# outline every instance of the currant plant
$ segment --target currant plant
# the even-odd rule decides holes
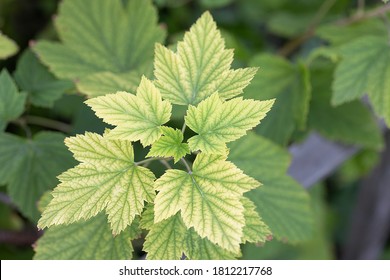
[[[260,101],[239,97],[257,70],[252,68],[234,70],[230,69],[233,58],[233,51],[225,49],[223,40],[210,14],[206,11],[178,44],[176,53],[160,45],[156,45],[155,68],[155,82],[143,77],[134,95],[127,92],[119,92],[91,99],[86,102],[105,122],[113,126],[103,134],[87,133],[65,139],[66,144],[80,164],[58,176],[61,182],[52,193],[53,198],[45,208],[38,223],[41,228],[87,220],[98,215],[102,212],[106,213],[112,234],[121,235],[137,227],[140,218],[142,228],[149,230],[144,246],[148,259],[180,259],[183,254],[190,259],[207,258],[232,258],[240,256],[240,244],[247,242],[265,242],[272,233],[256,211],[254,203],[242,194],[260,186],[259,182],[245,174],[227,158],[229,151],[226,144],[244,136],[248,130],[256,126],[271,108],[274,100]],[[172,104],[188,106],[181,131],[166,125],[171,116]],[[140,141],[145,148],[151,146],[146,160],[134,161],[133,141]],[[145,165],[154,160],[162,161],[168,168],[158,179]],[[185,129],[190,129],[194,135],[183,142]],[[192,164],[189,156],[196,157]],[[181,162],[184,168],[175,167]],[[170,160],[176,165],[171,169]]]

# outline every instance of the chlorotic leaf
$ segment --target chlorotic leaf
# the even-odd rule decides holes
[[[43,193],[55,187],[58,183],[57,176],[62,172],[74,165],[74,161],[63,143],[64,137],[61,133],[49,132],[40,132],[31,139],[25,139],[11,134],[5,133],[0,134],[0,152],[1,156],[0,163],[0,184],[7,185],[8,192],[12,200],[18,207],[25,216],[36,222],[40,215],[37,208],[37,203]]]
[[[40,41],[33,46],[34,50],[55,75],[62,79],[69,79],[81,82],[80,90],[84,90],[90,96],[111,93],[101,91],[98,86],[88,88],[88,83],[83,79],[90,75],[100,73],[124,74],[143,69],[152,63],[155,42],[162,42],[165,35],[163,29],[157,25],[157,13],[150,0],[127,0],[125,6],[121,0],[113,0],[108,2],[104,0],[67,0],[62,2],[59,8],[59,13],[55,20],[55,26],[62,43],[56,43],[45,41]],[[119,90],[126,90],[129,86],[136,87],[141,77],[139,74],[137,81],[132,84],[130,80],[126,84],[126,88],[116,88],[115,92]],[[95,82],[102,80],[94,77]],[[108,84],[103,79],[103,85]]]
[[[86,221],[81,221],[68,225],[62,225],[54,226],[47,230],[44,234],[38,241],[35,247],[35,254],[34,259],[39,260],[123,260],[132,259],[133,247],[131,241],[137,237],[134,233],[139,231],[137,229],[138,224],[134,221],[131,226],[116,236],[113,236],[105,215],[102,213]]]
[[[180,211],[183,221],[187,228],[195,227],[193,228],[202,238],[207,237],[212,242],[231,252],[239,252],[239,246],[242,235],[242,229],[244,226],[244,209],[240,199],[243,193],[259,186],[257,181],[247,176],[240,170],[220,156],[200,153],[196,158],[193,165],[193,171],[189,173],[179,170],[170,169],[155,182],[155,187],[159,192],[156,197],[155,202],[155,223],[171,217]]]
[[[163,136],[159,138],[156,142],[155,141],[146,157],[173,157],[175,163],[183,157],[190,152],[188,144],[182,143],[183,139],[183,134],[180,130],[162,126],[161,129]]]
[[[40,228],[61,224],[66,224],[93,217],[103,210],[107,213],[113,234],[118,234],[131,224],[136,216],[142,213],[144,206],[144,201],[152,202],[155,195],[153,188],[154,174],[146,168],[137,166],[134,161],[133,147],[129,141],[107,139],[95,133],[87,133],[83,135],[67,138],[65,142],[76,159],[82,163],[58,176],[61,182],[53,191],[53,199],[44,211],[38,224]]]
[[[311,109],[308,118],[308,127],[318,132],[325,137],[348,144],[359,145],[374,149],[382,149],[383,143],[381,132],[369,109],[358,100],[343,104],[335,107],[331,106],[331,85],[333,77],[333,72],[334,68],[332,64],[323,64],[319,65],[313,64],[311,68],[312,73],[311,78],[311,82],[313,89],[313,94],[311,102]]]
[[[141,215],[140,226],[142,229],[149,230],[153,227],[154,223],[154,205],[150,203],[146,205],[145,209]]]
[[[192,228],[188,229],[185,225],[179,213],[174,215],[174,216],[150,226],[150,233],[147,234],[143,249],[147,252],[147,259],[181,259],[184,257],[188,259],[197,260],[235,259],[238,255],[226,250],[213,243],[206,238],[201,238]],[[148,213],[153,215],[153,207],[148,208]]]
[[[307,116],[309,109],[309,105],[311,92],[308,68],[301,63],[295,65],[283,58],[273,55],[263,54],[254,57],[250,63],[251,66],[261,67],[262,70],[256,75],[249,86],[245,89],[244,97],[262,100],[276,98],[273,108],[262,122],[262,124],[255,129],[257,133],[266,137],[281,145],[286,145],[290,139],[294,131],[301,129],[305,129]]]
[[[64,80],[58,80],[48,71],[46,67],[42,65],[36,57],[31,51],[26,50],[18,61],[17,68],[14,74],[15,80],[21,90],[28,93],[29,100],[33,105],[45,107],[51,107],[55,101],[61,97],[66,91],[73,88],[72,82]]]
[[[6,126],[7,122],[17,118],[23,113],[27,95],[23,92],[19,93],[17,88],[13,80],[6,69],[3,69],[0,74],[0,131],[4,130]]]
[[[257,243],[261,242],[264,243],[267,241],[272,234],[269,228],[262,220],[256,210],[255,204],[247,197],[242,197],[241,202],[243,203],[244,209],[245,225],[243,229],[243,236],[242,243],[248,242]]]
[[[248,197],[255,203],[257,210],[261,215],[262,220],[267,224],[272,233],[276,238],[291,242],[296,242],[307,240],[311,235],[313,224],[313,217],[309,197],[306,191],[302,187],[286,174],[290,159],[288,153],[278,146],[260,136],[254,134],[250,134],[228,145],[230,149],[229,159],[247,174],[262,182],[263,186],[248,193]]]
[[[188,141],[191,151],[201,150],[206,153],[224,154],[226,149],[225,143],[233,141],[245,135],[246,131],[254,127],[264,118],[274,102],[273,100],[262,101],[248,100],[244,100],[240,97],[223,102],[219,97],[217,92],[202,102],[196,107],[190,105],[185,118],[186,125],[199,135],[191,137]]]
[[[120,92],[87,100],[86,103],[95,111],[97,116],[103,119],[106,123],[117,126],[106,135],[109,139],[124,139],[132,141],[140,140],[143,146],[152,145],[161,135],[161,125],[169,121],[171,115],[172,105],[167,101],[162,101],[159,90],[147,78],[143,77],[137,91],[136,96],[126,92]]]
[[[339,48],[342,58],[341,62],[338,65],[334,74],[332,104],[337,105],[359,98],[367,93],[376,113],[384,118],[387,124],[390,125],[390,78],[390,48],[387,37],[365,36],[343,45]]]
[[[182,220],[179,214],[175,215],[154,225],[153,225],[151,229],[146,237],[144,245],[144,249],[147,253],[147,259],[158,259],[162,260],[175,259],[180,259],[183,254],[183,245],[185,238],[187,229]]]
[[[234,70],[230,69],[233,59],[233,51],[225,49],[225,43],[210,13],[206,11],[185,35],[183,41],[178,43],[176,53],[158,44],[155,50],[155,66],[156,86],[160,89],[162,96],[173,104],[184,105],[192,104],[195,105],[209,96],[218,91],[221,98],[227,99],[235,96],[241,94],[243,90],[250,82],[257,70],[256,68],[250,68]]]
[[[19,49],[16,43],[12,40],[7,37],[0,32],[0,59],[5,59],[15,54],[16,54]]]
[[[187,235],[184,241],[184,253],[187,259],[194,260],[223,260],[236,259],[242,255],[238,252],[235,253],[222,248],[212,242],[206,237],[202,238],[191,228],[187,233]]]

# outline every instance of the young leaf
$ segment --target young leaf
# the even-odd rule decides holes
[[[121,139],[133,141],[140,140],[143,146],[148,146],[155,142],[161,135],[161,125],[169,121],[171,115],[172,105],[167,101],[162,101],[160,92],[148,78],[143,77],[137,91],[136,96],[126,92],[120,92],[88,100],[86,102],[96,113],[97,116],[103,119],[106,123],[117,126],[117,127],[107,133],[106,136],[111,139]]]
[[[187,154],[191,153],[187,143],[182,143],[183,139],[183,135],[181,131],[177,129],[162,126],[161,129],[163,136],[159,138],[156,142],[155,141],[146,157],[173,157],[175,163]]]
[[[8,121],[18,118],[23,112],[26,99],[26,93],[23,92],[19,93],[17,88],[13,80],[6,69],[3,69],[0,74],[0,131],[4,130]]]
[[[339,49],[342,56],[342,60],[338,65],[334,74],[333,92],[332,103],[336,105],[359,98],[367,93],[376,113],[384,118],[387,124],[390,125],[390,78],[390,49],[387,37],[365,36],[343,45]]]
[[[256,126],[267,114],[275,100],[260,101],[250,100],[244,100],[240,97],[224,102],[220,99],[218,94],[216,93],[201,102],[197,107],[190,105],[186,113],[185,121],[188,127],[199,135],[191,137],[188,141],[191,151],[200,150],[205,153],[224,154],[226,150],[226,143],[236,140],[246,134],[246,131]]]
[[[197,21],[185,35],[183,40],[177,44],[177,54],[159,44],[155,48],[155,66],[156,86],[160,89],[162,96],[173,104],[184,105],[192,104],[195,105],[217,91],[221,98],[228,99],[241,94],[243,90],[249,83],[258,69],[250,68],[234,70],[229,69],[233,60],[233,51],[225,49],[225,43],[212,17],[209,12],[205,12]]]
[[[19,49],[15,42],[4,35],[0,33],[0,59],[5,59],[17,53],[18,49]]]
[[[260,67],[264,70],[259,72],[245,91],[244,97],[262,100],[266,99],[277,98],[272,110],[262,122],[262,124],[256,128],[256,132],[282,145],[286,145],[290,139],[293,132],[297,129],[304,129],[306,125],[306,120],[309,109],[310,91],[309,74],[305,66],[299,63],[295,65],[280,57],[267,54],[263,54],[255,57],[249,64]]]
[[[35,248],[36,253],[33,259],[40,260],[127,260],[132,258],[133,248],[131,240],[137,238],[138,224],[134,221],[132,225],[117,236],[113,236],[105,215],[101,213],[94,217],[86,221],[82,221],[68,225],[62,225],[54,226],[47,230],[44,234],[38,241]]]
[[[196,158],[193,165],[193,171],[189,173],[179,170],[170,169],[155,182],[155,187],[159,192],[156,197],[155,202],[155,223],[168,218],[180,211],[184,222],[187,228],[195,227],[193,228],[202,238],[206,237],[214,243],[232,252],[238,252],[244,225],[244,209],[240,199],[243,193],[259,186],[257,181],[247,176],[235,166],[220,156],[205,154],[201,153]]]
[[[28,93],[30,102],[36,106],[49,107],[53,106],[53,103],[58,99],[68,90],[72,89],[73,85],[70,81],[58,80],[48,71],[46,67],[42,65],[36,57],[31,51],[26,50],[18,61],[16,70],[14,74],[14,78],[20,89]]]
[[[104,0],[66,0],[61,3],[55,22],[55,26],[62,43],[56,43],[45,41],[38,42],[33,48],[42,60],[58,78],[65,79],[79,80],[80,90],[90,96],[96,96],[102,93],[98,87],[87,87],[91,74],[107,73],[129,75],[139,75],[135,84],[132,79],[127,81],[124,87],[115,88],[115,84],[111,84],[111,92],[136,87],[141,76],[139,72],[143,73],[146,66],[152,64],[154,46],[155,42],[161,42],[165,36],[163,30],[157,26],[157,13],[150,0],[134,0],[126,1],[128,5],[123,5],[123,1],[119,0],[108,1]],[[95,81],[100,81],[95,76]],[[108,81],[103,81],[105,85]]]
[[[133,150],[131,142],[120,140],[110,140],[94,133],[87,133],[83,135],[67,138],[65,142],[76,158],[81,163],[74,168],[67,171],[59,176],[61,183],[53,191],[53,199],[44,211],[38,225],[41,228],[59,224],[68,224],[83,219],[88,219],[96,215],[103,210],[107,213],[113,234],[118,234],[134,221],[135,215],[140,215],[144,207],[144,201],[152,202],[155,195],[153,188],[154,175],[149,169],[135,165]]]
[[[0,184],[6,184],[10,196],[12,200],[18,207],[24,215],[33,221],[37,221],[39,217],[39,213],[37,209],[37,202],[45,191],[52,189],[58,182],[56,176],[74,164],[70,154],[63,143],[64,135],[52,132],[40,132],[31,139],[27,140],[18,136],[6,133],[0,134]]]
[[[264,184],[262,187],[251,191],[247,194],[255,204],[263,220],[269,227],[273,235],[279,239],[295,242],[306,240],[310,237],[313,225],[313,218],[308,194],[302,187],[286,174],[290,159],[288,153],[283,150],[272,142],[254,134],[250,134],[228,145],[230,149],[229,159],[247,174],[260,181]]]
[[[244,207],[244,211],[245,225],[243,229],[243,234],[242,243],[250,242],[255,243],[262,242],[266,242],[268,237],[273,235],[272,234],[269,228],[262,220],[256,210],[255,204],[247,197],[242,197],[241,201]]]

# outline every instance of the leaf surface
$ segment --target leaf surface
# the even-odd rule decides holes
[[[326,65],[312,65],[311,83],[313,88],[313,94],[311,102],[311,109],[308,118],[308,127],[317,131],[325,137],[348,144],[358,145],[374,149],[381,149],[383,142],[381,132],[369,109],[358,100],[337,106],[331,106],[331,97],[332,91],[331,86],[333,78],[333,73],[334,67],[328,64]]]
[[[257,70],[256,68],[247,68],[234,70],[230,69],[233,58],[233,54],[232,50],[225,49],[225,43],[210,13],[206,11],[197,21],[185,35],[183,41],[178,43],[176,53],[168,49],[161,45],[157,45],[155,51],[155,66],[156,86],[160,89],[162,96],[173,104],[184,105],[192,104],[195,105],[209,96],[218,91],[221,98],[228,99],[241,94],[243,90],[250,82]]]
[[[268,140],[260,136],[253,134],[248,135],[229,145],[230,150],[229,159],[247,174],[262,182],[263,186],[248,193],[247,195],[255,204],[258,212],[263,220],[269,227],[273,235],[278,238],[292,243],[307,240],[311,236],[313,221],[309,197],[306,191],[286,173],[290,160],[289,155],[284,150]]]
[[[173,157],[175,163],[187,154],[191,153],[190,152],[188,145],[189,144],[183,143],[183,135],[181,131],[177,129],[175,129],[168,127],[160,127],[163,134],[157,141],[153,143],[147,157]]]
[[[27,50],[22,55],[18,62],[16,70],[14,74],[15,80],[21,90],[27,92],[29,100],[31,103],[37,106],[48,107],[52,107],[54,102],[60,98],[66,91],[72,89],[73,85],[70,81],[62,80],[58,80],[48,71],[46,67],[42,65],[36,57],[31,51]]]
[[[273,100],[262,101],[248,100],[244,100],[240,97],[224,102],[220,99],[218,94],[214,94],[203,101],[196,107],[190,105],[185,116],[185,121],[189,128],[199,135],[191,137],[188,141],[191,151],[201,150],[206,153],[223,154],[226,152],[226,143],[236,140],[246,134],[246,131],[254,127],[264,118],[274,102]]]
[[[58,183],[56,176],[74,164],[70,154],[63,143],[64,137],[61,133],[49,132],[40,132],[29,140],[11,134],[5,133],[0,134],[0,152],[1,156],[0,171],[0,184],[6,184],[10,196],[12,200],[18,207],[25,216],[36,222],[40,215],[37,208],[37,202],[45,191],[53,189]]]
[[[132,258],[133,248],[131,240],[136,238],[139,231],[136,222],[117,236],[113,236],[105,215],[101,213],[94,217],[86,221],[81,221],[68,225],[60,225],[54,226],[47,230],[44,234],[38,241],[35,248],[35,254],[34,259],[39,260],[127,260]]]
[[[161,135],[161,125],[169,121],[171,115],[172,105],[167,101],[162,101],[159,90],[147,78],[143,77],[137,91],[136,96],[126,92],[120,92],[87,100],[86,103],[95,111],[97,116],[103,119],[106,123],[117,126],[117,127],[107,133],[106,137],[113,139],[123,139],[133,141],[140,140],[143,146],[148,146],[155,142]]]
[[[15,54],[16,54],[19,49],[19,48],[15,42],[0,32],[0,59],[5,59]]]
[[[150,0],[129,0],[125,6],[121,0],[106,1],[102,0],[91,1],[87,0],[66,0],[60,5],[59,14],[55,21],[55,26],[62,43],[43,41],[38,42],[33,48],[40,58],[58,78],[80,81],[81,85],[79,89],[90,96],[96,96],[102,94],[100,87],[90,87],[90,79],[100,82],[95,75],[92,79],[89,75],[108,72],[113,74],[136,73],[140,70],[152,64],[154,46],[155,42],[161,42],[164,37],[164,32],[157,24],[157,13]],[[119,90],[125,90],[129,87],[136,87],[142,75],[139,75],[134,85],[130,79],[123,89],[121,83],[119,88],[115,88],[115,92]],[[108,84],[104,80],[103,85]],[[106,94],[111,92],[103,92]]]
[[[309,80],[309,74],[305,66],[300,63],[294,65],[283,58],[273,55],[263,54],[254,57],[249,65],[260,67],[263,71],[259,71],[245,91],[244,97],[260,100],[276,98],[273,108],[262,122],[262,124],[255,129],[257,133],[282,145],[286,145],[290,139],[294,131],[305,128],[309,105],[311,92]]]
[[[19,92],[14,81],[13,80],[6,69],[3,69],[0,74],[0,131],[4,130],[8,122],[19,117],[23,113],[27,95],[23,92]]]
[[[138,166],[134,163],[133,147],[129,141],[107,139],[95,133],[87,133],[83,135],[67,138],[65,142],[76,159],[82,163],[58,176],[61,182],[52,193],[53,199],[44,211],[38,224],[40,228],[61,224],[66,224],[93,217],[104,210],[107,214],[113,234],[118,234],[134,221],[135,215],[140,215],[143,210],[145,201],[152,202],[155,195],[153,188],[154,174],[146,168]]]
[[[202,153],[196,157],[191,174],[180,170],[170,169],[156,181],[155,187],[159,192],[156,197],[155,202],[155,224],[174,215],[179,211],[187,228],[194,227],[194,230],[203,238],[207,236],[209,240],[227,250],[233,252],[239,252],[239,246],[242,235],[242,230],[244,226],[244,208],[240,200],[243,193],[259,186],[257,181],[247,176],[240,170],[221,156],[204,154]]]
[[[333,90],[332,103],[338,105],[361,97],[367,93],[376,113],[385,119],[387,125],[390,125],[390,50],[387,37],[371,36],[364,36],[340,47],[340,51],[342,59],[338,65],[334,74],[334,81],[332,85]]]

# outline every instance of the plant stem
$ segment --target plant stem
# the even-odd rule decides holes
[[[23,117],[26,123],[34,125],[36,125],[52,129],[63,132],[67,134],[71,132],[72,127],[68,124],[54,120],[38,116],[37,116],[28,115]]]
[[[182,134],[184,134],[186,128],[186,124],[185,121],[181,130]]]
[[[192,174],[192,172],[191,168],[188,163],[184,158],[182,158],[180,159],[182,163],[183,163],[187,170],[189,174]]]
[[[371,18],[380,16],[390,11],[390,4],[386,4],[379,7],[368,12],[366,12],[359,16],[360,15],[356,14],[351,17],[343,19],[336,21],[336,24],[343,26],[352,24],[359,21]]]
[[[161,164],[162,164],[168,169],[172,169],[172,168],[168,162],[168,161],[164,159],[161,159],[159,160]]]
[[[328,13],[331,8],[336,2],[336,0],[327,0],[321,5],[317,12],[312,19],[305,32],[300,36],[290,41],[285,45],[278,51],[279,55],[286,56],[290,55],[291,53],[311,37],[313,36],[316,29],[318,25],[326,14]]]
[[[25,133],[27,138],[30,139],[32,138],[32,134],[30,129],[26,123],[26,120],[22,118],[18,118],[20,119],[17,119],[10,122],[13,123],[19,126],[23,129]]]

